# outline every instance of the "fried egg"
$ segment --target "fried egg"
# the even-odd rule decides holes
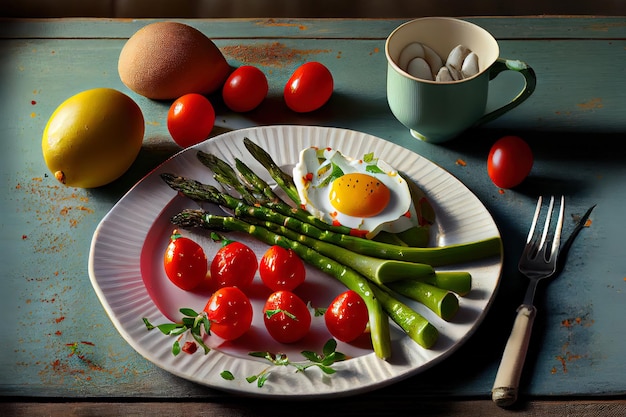
[[[355,229],[355,234],[372,238],[381,231],[398,233],[417,225],[418,219],[412,200],[408,184],[394,168],[384,161],[374,157],[372,153],[364,155],[362,159],[355,159],[345,156],[336,149],[311,147],[300,151],[299,160],[293,170],[293,176],[303,208],[313,215],[330,224],[346,226]]]

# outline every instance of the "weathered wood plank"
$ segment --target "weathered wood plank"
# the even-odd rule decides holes
[[[132,402],[128,403],[106,402],[10,403],[2,404],[4,417],[30,417],[34,416],[61,417],[95,416],[106,417],[132,416],[136,417],[173,416],[190,416],[219,417],[227,415],[234,417],[263,416],[279,417],[296,415],[301,416],[389,416],[392,408],[394,416],[411,416],[418,415],[422,417],[456,416],[471,417],[503,417],[522,413],[527,417],[555,416],[598,417],[620,417],[626,414],[626,400],[600,401],[587,400],[571,401],[565,400],[533,401],[521,404],[511,409],[501,409],[488,400],[453,400],[445,401],[417,400],[388,403],[338,401],[283,403],[240,400],[235,402]]]
[[[394,28],[411,19],[261,19],[174,19],[194,26],[213,39],[295,38],[362,39],[385,39]],[[462,18],[482,26],[499,39],[626,39],[626,17],[557,17],[553,16],[533,17],[479,17],[467,16]],[[0,38],[108,38],[119,39],[128,38],[140,28],[156,19],[74,19],[24,19],[0,20]]]

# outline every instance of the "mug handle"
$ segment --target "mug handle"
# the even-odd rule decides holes
[[[482,116],[476,123],[475,126],[480,125],[493,120],[499,117],[505,113],[516,107],[527,99],[534,92],[536,85],[536,75],[533,69],[524,62],[517,60],[507,60],[498,58],[490,68],[489,79],[491,80],[504,71],[510,70],[519,72],[525,77],[525,84],[522,90],[507,104]]]

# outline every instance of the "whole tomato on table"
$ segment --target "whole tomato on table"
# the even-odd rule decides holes
[[[311,323],[311,314],[307,306],[302,299],[292,292],[284,290],[280,290],[271,294],[268,298],[263,309],[264,323],[270,335],[277,341],[281,343],[293,343],[301,339],[308,334]]]
[[[522,183],[529,174],[532,168],[534,160],[532,151],[529,145],[521,138],[517,136],[504,136],[496,141],[492,146],[489,153],[487,162],[488,174],[491,179],[496,186],[507,189],[512,188]]]
[[[293,291],[298,286],[304,282],[306,273],[304,263],[294,251],[277,245],[272,245],[265,253],[262,257],[259,264],[259,271],[261,279],[265,285],[274,291],[283,290]]]
[[[334,81],[331,72],[322,64],[318,62],[308,62],[297,68],[286,84],[283,93],[285,102],[291,110],[302,113],[316,110],[323,106],[330,98],[333,92],[334,86]]]
[[[261,70],[253,66],[245,65],[236,69],[227,79],[222,89],[222,97],[227,107],[232,110],[238,112],[247,112],[252,110],[261,104],[267,95],[269,87],[267,79],[265,75]]]
[[[167,117],[167,124],[168,130],[174,141],[181,147],[185,148],[196,144],[207,139],[214,126],[215,120],[215,112],[211,102],[201,94],[191,93],[182,96],[173,102],[169,110]]]

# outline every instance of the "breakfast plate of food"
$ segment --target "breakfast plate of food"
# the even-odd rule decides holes
[[[89,274],[94,290],[118,332],[143,357],[168,372],[205,386],[244,395],[277,398],[336,397],[371,391],[423,372],[451,355],[473,334],[487,313],[498,288],[502,266],[500,233],[491,215],[475,195],[451,174],[422,156],[383,139],[352,130],[312,126],[267,126],[230,131],[179,152],[146,176],[115,204],[95,230],[89,254]],[[294,340],[282,340],[271,331],[270,316],[294,316],[281,308],[268,309],[267,304],[277,289],[260,276],[268,269],[263,257],[277,245],[294,252],[304,265],[303,278],[289,291],[306,304],[306,331]],[[246,314],[237,312],[242,331],[234,335],[223,334],[214,310],[217,272],[211,269],[221,250],[233,242],[239,242],[251,250],[257,260],[237,264],[253,264],[249,283],[226,288],[240,287],[245,294]],[[337,297],[348,290],[358,293],[367,309],[367,323],[355,338],[345,339],[325,320]],[[201,249],[200,275],[207,278],[190,287],[180,284],[168,269],[168,253],[174,240],[183,236]],[[426,285],[439,288],[444,294],[433,302],[432,296],[414,296],[415,288]],[[464,290],[442,283],[447,277],[464,277]]]

